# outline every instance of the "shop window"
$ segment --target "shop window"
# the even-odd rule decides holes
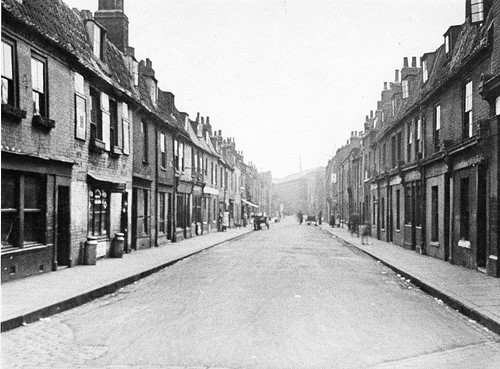
[[[45,178],[39,175],[24,173],[18,173],[7,171],[2,171],[2,189],[1,193],[2,203],[1,217],[2,229],[2,248],[7,247],[21,247],[36,243],[44,243],[45,218],[44,215],[45,193]]]
[[[91,186],[89,192],[89,210],[88,233],[91,236],[103,236],[103,237],[108,235],[109,221],[109,195],[108,191],[102,188],[96,187]]]

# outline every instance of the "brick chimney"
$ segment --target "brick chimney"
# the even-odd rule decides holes
[[[99,0],[98,5],[98,9],[94,15],[94,19],[107,30],[107,38],[119,49],[123,52],[127,52],[129,39],[128,33],[129,33],[128,27],[129,23],[128,17],[124,14],[124,0]]]

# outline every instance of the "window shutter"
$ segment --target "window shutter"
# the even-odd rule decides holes
[[[107,94],[103,93],[101,93],[101,99],[102,121],[102,133],[103,141],[105,144],[105,150],[110,151],[111,147],[110,142],[110,121],[109,102],[109,98]]]

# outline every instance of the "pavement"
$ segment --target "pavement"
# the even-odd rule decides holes
[[[252,231],[250,227],[203,235],[179,242],[133,252],[118,259],[110,258],[98,260],[97,264],[92,266],[78,266],[1,284],[1,331],[6,331],[57,313],[83,304],[91,300],[113,292],[124,286],[134,282],[188,257],[207,249],[242,236]],[[323,223],[320,228],[345,244],[354,246],[386,265],[428,293],[500,335],[500,278],[496,278],[405,249],[399,246],[372,238],[368,238],[368,245],[361,245],[361,238],[351,235],[345,228],[333,228]]]
[[[361,238],[355,234],[351,235],[347,228],[333,228],[327,224],[321,224],[320,228],[345,244],[354,246],[391,268],[403,278],[407,279],[427,293],[442,301],[463,314],[483,325],[495,333],[500,334],[500,278],[495,278],[477,271],[454,265],[444,261],[409,250],[394,244],[378,240],[372,237],[368,237],[368,245],[361,245]]]
[[[107,258],[98,260],[96,265],[81,265],[35,276],[12,281],[1,284],[1,331],[3,332],[80,305],[99,297],[106,295],[188,257],[220,244],[243,236],[253,230],[249,226],[245,228],[233,228],[225,232],[217,232],[195,237],[176,243],[171,243],[161,246],[135,251],[128,254],[124,254],[123,258]]]

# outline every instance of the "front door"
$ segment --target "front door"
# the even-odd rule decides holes
[[[393,205],[392,198],[393,200],[392,191],[393,193],[392,187],[387,187],[389,188],[388,193],[388,201],[387,208],[388,212],[387,227],[387,241],[392,243],[393,239]]]
[[[59,266],[70,266],[70,186],[57,186],[57,208],[56,221],[57,225],[56,242],[57,264]]]
[[[121,215],[120,220],[120,232],[124,234],[124,238],[125,242],[124,247],[125,252],[130,252],[129,248],[128,239],[128,192],[123,192],[122,195]]]

